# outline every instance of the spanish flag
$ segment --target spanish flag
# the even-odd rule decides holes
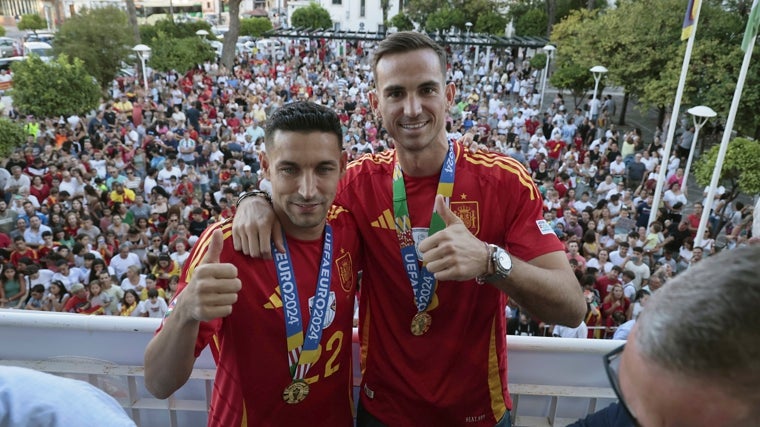
[[[689,0],[686,11],[684,19],[681,37],[681,41],[686,40],[691,36],[693,27],[696,19],[697,13],[699,9],[700,4],[700,0]]]

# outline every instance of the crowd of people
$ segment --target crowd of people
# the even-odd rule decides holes
[[[190,250],[207,225],[234,215],[238,194],[251,189],[271,190],[271,184],[259,173],[265,121],[274,110],[293,100],[310,100],[336,110],[343,126],[344,146],[350,159],[394,148],[394,142],[370,108],[369,94],[375,81],[369,67],[371,43],[349,43],[346,55],[339,55],[341,44],[329,40],[287,43],[288,53],[281,61],[262,54],[237,56],[233,69],[209,61],[185,73],[152,73],[148,93],[138,81],[114,81],[111,95],[92,114],[63,117],[25,117],[11,108],[4,112],[24,124],[28,140],[3,161],[0,171],[0,255],[3,259],[0,292],[0,307],[96,314],[163,317]],[[474,62],[472,50],[450,50],[447,80],[454,83],[458,93],[448,113],[446,127],[450,140],[465,141],[471,151],[501,152],[525,165],[543,196],[545,225],[564,242],[567,257],[585,291],[589,307],[584,330],[553,329],[554,335],[611,338],[617,327],[636,317],[648,296],[675,275],[718,250],[709,227],[700,246],[694,246],[702,205],[682,189],[683,165],[694,130],[680,131],[677,155],[662,165],[662,132],[646,141],[638,129],[622,132],[612,123],[618,110],[611,93],[571,108],[559,94],[542,109],[536,83],[541,70],[532,70],[523,50],[495,50],[488,59],[483,53]],[[725,218],[728,247],[742,246],[750,236],[751,211],[740,202],[725,207],[719,190],[716,210]],[[551,335],[552,330],[515,305],[508,310],[510,334]],[[655,223],[647,225],[660,166],[668,169],[662,207],[657,210]]]

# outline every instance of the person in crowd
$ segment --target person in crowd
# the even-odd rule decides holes
[[[559,241],[543,218],[541,199],[529,174],[516,160],[493,153],[467,151],[463,144],[448,142],[444,117],[457,96],[454,84],[446,84],[446,52],[424,34],[398,31],[382,41],[372,56],[376,90],[370,93],[369,103],[396,144],[396,150],[364,157],[350,167],[339,188],[336,204],[349,210],[356,219],[371,261],[364,269],[359,328],[365,328],[361,345],[366,353],[357,425],[444,424],[478,414],[472,426],[509,425],[511,403],[506,380],[506,329],[503,321],[507,295],[516,298],[529,312],[547,322],[578,326],[586,314],[586,304]],[[271,256],[272,217],[270,205],[260,197],[251,197],[238,208],[233,227],[234,246],[247,254]],[[492,376],[491,386],[475,379],[489,377],[489,359],[497,361],[499,376]],[[278,252],[284,251],[278,225],[274,235]],[[450,342],[469,343],[453,351],[444,351]],[[435,360],[436,364],[420,370],[418,360]],[[470,301],[477,310],[461,310],[461,301]],[[461,364],[462,357],[483,363]],[[408,388],[408,384],[428,384],[425,388]],[[485,216],[503,219],[488,221]]]

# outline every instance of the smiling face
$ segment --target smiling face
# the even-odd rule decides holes
[[[345,170],[346,161],[342,156],[337,135],[324,132],[296,132],[277,130],[273,136],[272,146],[262,157],[262,167],[265,177],[271,181],[273,207],[286,232],[294,237],[305,240],[312,240],[320,237],[324,220],[336,194],[338,181]]]
[[[447,111],[454,101],[455,91],[453,84],[445,85],[444,74],[438,57],[432,49],[421,49],[408,52],[387,54],[378,61],[376,68],[376,79],[377,91],[370,94],[370,102],[375,113],[383,119],[383,125],[396,142],[400,150],[416,152],[437,144],[446,147],[445,123]]]

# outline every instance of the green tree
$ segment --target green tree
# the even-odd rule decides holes
[[[1,26],[0,27],[0,37],[5,36],[6,34],[6,32],[5,27]]]
[[[78,114],[83,114],[97,107],[101,94],[98,85],[87,71],[84,62],[76,58],[70,58],[64,54],[60,54],[57,59],[48,63],[43,62],[39,57],[31,57],[24,61],[15,62],[12,66],[14,74],[14,86],[11,92],[15,106],[21,113],[44,117]]]
[[[390,26],[395,27],[400,31],[408,31],[413,29],[414,25],[410,18],[402,12],[393,17],[390,21]]]
[[[81,59],[87,68],[104,90],[109,87],[122,63],[130,54],[135,41],[133,33],[128,24],[128,19],[126,13],[115,7],[109,7],[85,10],[81,13],[70,18],[62,25],[56,37],[54,48],[55,53]]]
[[[503,34],[507,20],[500,12],[508,2],[503,0],[409,0],[406,3],[406,13],[414,22],[422,23],[427,31],[433,31],[437,29],[444,30],[454,27],[464,31],[466,21],[475,24],[474,31],[495,34]],[[452,14],[451,11],[457,11],[457,14]],[[482,24],[477,24],[482,18]],[[443,10],[449,11],[442,14]],[[433,20],[429,21],[432,16]]]
[[[684,6],[681,0],[638,0],[618,3],[618,7],[598,13],[583,11],[574,11],[562,22],[554,26],[552,37],[558,48],[558,64],[576,64],[588,68],[601,63],[610,70],[606,78],[608,82],[626,89],[621,111],[620,124],[624,123],[628,100],[631,96],[638,98],[638,108],[644,111],[657,107],[660,116],[658,125],[662,123],[674,100],[686,43],[679,40]],[[701,10],[699,28],[682,101],[683,106],[706,104],[715,109],[721,117],[726,117],[735,86],[743,54],[738,47],[747,17],[726,8],[719,1],[703,1]],[[738,132],[760,136],[760,125],[753,112],[760,108],[760,65],[755,60],[750,69],[735,126]]]
[[[26,134],[22,126],[19,124],[6,118],[0,118],[0,157],[7,159],[14,149],[21,146],[26,141]]]
[[[530,9],[514,22],[515,32],[517,35],[524,36],[544,36],[546,32],[547,20],[547,15],[545,11],[540,9]]]
[[[751,195],[760,194],[760,142],[739,137],[730,141],[728,147],[723,165],[721,170],[720,183],[725,186],[727,196],[726,205],[730,204],[740,193]],[[707,186],[711,181],[720,146],[716,145],[700,156],[695,163],[694,175],[701,186]],[[714,235],[723,227],[722,223]]]
[[[308,28],[313,29],[331,29],[333,25],[333,22],[328,11],[317,3],[312,1],[308,6],[300,8],[294,11],[291,18],[291,22],[294,27]]]
[[[465,16],[462,10],[445,7],[429,14],[425,23],[425,30],[431,32],[438,30],[445,31],[453,27],[462,29],[465,25]]]
[[[152,26],[148,24],[140,26],[140,31],[141,39],[146,43],[158,37],[159,32],[170,38],[181,38],[196,37],[196,32],[202,29],[211,32],[211,27],[209,23],[205,21],[193,21],[182,23],[175,22],[168,19],[163,19],[155,22]]]
[[[211,60],[216,56],[210,45],[196,36],[184,38],[172,38],[159,34],[151,46],[153,50],[149,63],[152,68],[161,71],[175,70],[183,74],[195,65],[200,64],[207,60]]]
[[[574,64],[565,64],[554,71],[549,80],[553,86],[559,89],[570,91],[573,97],[574,106],[578,107],[586,92],[593,87],[594,81],[587,68]]]
[[[506,17],[501,14],[496,12],[489,11],[483,13],[478,17],[474,27],[476,32],[481,33],[486,33],[494,35],[504,35],[507,23]]]
[[[17,28],[22,31],[32,31],[36,33],[37,30],[47,29],[47,21],[37,14],[24,14],[21,18],[17,25]]]
[[[246,35],[256,37],[261,37],[264,33],[273,29],[272,23],[268,18],[264,17],[256,17],[248,19],[241,19],[240,24],[240,35]]]

